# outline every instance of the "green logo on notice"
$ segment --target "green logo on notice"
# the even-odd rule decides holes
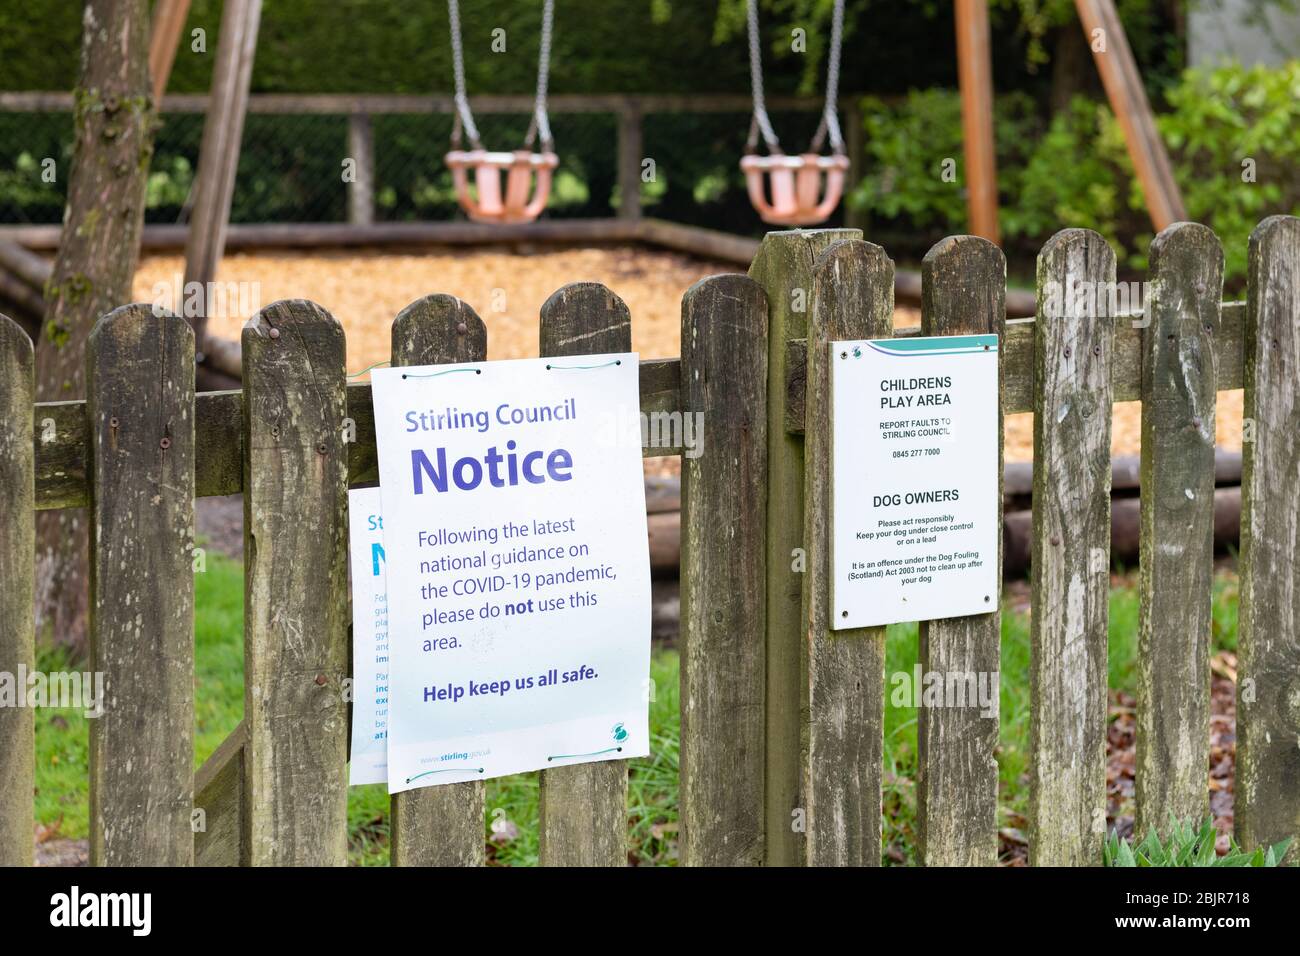
[[[612,729],[612,737],[614,741],[620,744],[628,739],[629,735],[625,728],[623,723],[619,721]]]

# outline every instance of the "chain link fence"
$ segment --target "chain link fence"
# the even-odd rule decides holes
[[[677,101],[670,112],[632,98],[640,126],[641,211],[645,216],[757,235],[762,227],[749,205],[739,165],[751,119],[742,98],[700,98],[700,109],[692,112],[689,101]],[[325,98],[301,97],[301,113],[279,102],[272,112],[261,111],[255,95],[246,118],[231,213],[231,223],[347,222],[350,214],[344,165],[349,156],[349,125],[355,113],[323,111]],[[395,97],[378,97],[391,107],[367,109],[372,146],[373,220],[378,222],[463,220],[443,156],[448,149],[453,121],[450,112],[417,109]],[[0,225],[60,223],[74,141],[71,111],[0,109]],[[619,172],[620,102],[607,111],[580,102],[574,112],[552,106],[552,124],[560,163],[545,216],[552,219],[609,217],[619,215]],[[204,120],[201,108],[163,113],[157,132],[146,201],[147,224],[184,223],[198,163]],[[475,109],[483,140],[490,149],[509,150],[523,144],[529,113]],[[803,149],[817,126],[820,103],[809,100],[793,109],[771,109],[772,118],[789,150]]]

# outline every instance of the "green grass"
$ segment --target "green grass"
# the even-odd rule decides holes
[[[196,575],[196,768],[210,755],[242,717],[242,564],[209,554],[206,572]],[[629,762],[630,853],[636,862],[646,865],[676,864],[679,742],[678,652],[664,649],[653,654],[651,672],[656,693],[650,705],[651,757]],[[894,862],[915,863],[915,796],[917,709],[893,703],[889,675],[911,673],[917,661],[917,626],[912,624],[889,627],[886,640],[885,795],[884,846]],[[87,719],[75,709],[46,709],[37,712],[37,820],[64,837],[84,838],[87,832]],[[999,823],[1027,812],[1029,755],[1029,615],[1006,609],[1002,617],[999,774],[1000,778]],[[538,778],[534,772],[488,781],[485,829],[490,864],[533,866],[537,861]],[[388,797],[382,784],[351,788],[349,800],[350,855],[353,865],[388,864]],[[1134,692],[1136,680],[1138,601],[1131,576],[1111,589],[1108,680],[1112,689]],[[1236,650],[1237,576],[1222,572],[1215,577],[1212,612],[1214,649]],[[65,670],[77,667],[60,651],[44,651],[37,657],[40,670]]]
[[[1029,690],[1030,638],[1029,615],[1004,609],[1001,626],[999,784],[999,826],[1006,825],[1010,816],[1025,816],[1029,808],[1028,776],[1030,761],[1030,699]],[[884,847],[907,864],[916,864],[916,814],[917,708],[895,706],[887,698],[885,720]],[[1108,682],[1110,689],[1135,693],[1137,673],[1139,608],[1135,577],[1128,575],[1112,588],[1109,605]],[[1215,575],[1212,606],[1212,651],[1236,650],[1238,579],[1235,573],[1222,572]],[[886,640],[886,674],[911,673],[918,657],[918,633],[916,624],[890,626]]]
[[[196,665],[196,706],[195,767],[199,767],[241,720],[243,711],[242,620],[243,571],[241,563],[209,552],[205,571],[195,575],[196,607],[195,645]],[[88,831],[88,751],[89,721],[78,708],[50,708],[36,711],[36,815],[38,822],[67,838],[84,838]],[[63,649],[42,649],[37,655],[37,669],[45,672],[79,670],[86,664],[72,661]]]
[[[629,761],[630,848],[639,863],[648,865],[675,863],[678,794],[679,712],[679,660],[676,651],[658,651],[652,656],[651,673],[655,694],[650,706],[651,757]],[[487,780],[485,834],[490,865],[535,866],[538,859],[538,774],[528,773]],[[388,838],[389,797],[383,784],[351,787],[349,804],[350,856],[353,865],[387,865],[389,861]]]

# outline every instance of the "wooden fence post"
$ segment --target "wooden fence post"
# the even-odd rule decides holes
[[[33,414],[35,399],[33,343],[20,326],[0,313],[0,671],[14,675],[16,694],[26,694],[26,685],[16,677],[35,668],[34,637],[35,472]],[[32,866],[34,842],[34,711],[32,707],[0,706],[0,866]]]
[[[918,812],[920,857],[926,865],[994,865],[997,859],[997,803],[998,769],[994,753],[999,739],[999,719],[984,717],[978,707],[918,709]],[[944,238],[925,255],[922,268],[922,331],[923,335],[996,334],[1004,341],[1006,259],[996,245],[975,236]],[[990,614],[920,622],[919,661],[924,673],[992,675],[1000,670],[1000,590],[990,601],[994,609]],[[997,567],[1001,567],[1002,404],[999,399],[998,430],[998,554]],[[999,348],[1000,367],[1006,353]]]
[[[802,575],[792,569],[797,553],[803,546],[804,449],[802,436],[788,432],[788,353],[795,343],[805,339],[812,293],[812,268],[815,257],[835,241],[862,238],[859,230],[829,229],[767,232],[748,273],[762,286],[768,298],[768,479],[766,545],[766,679],[765,864],[788,867],[806,863],[803,831],[794,827],[795,815],[807,809],[803,788],[803,708],[806,696],[804,634],[802,611]]]
[[[1217,380],[1214,341],[1219,328],[1223,265],[1222,248],[1211,230],[1199,224],[1177,223],[1158,234],[1150,248],[1151,292],[1144,311],[1141,448],[1140,639],[1136,732],[1136,835],[1143,838],[1152,827],[1164,831],[1172,816],[1198,824],[1208,816],[1210,677],[1209,673],[1213,542],[1214,453]]]
[[[865,173],[865,136],[863,111],[859,104],[859,97],[852,96],[841,99],[841,110],[847,118],[844,133],[847,153],[850,161],[849,184],[860,182]],[[866,211],[855,206],[850,200],[852,196],[852,185],[846,188],[849,195],[844,198],[844,221],[846,227],[855,229],[864,230],[869,226],[870,216]]]
[[[858,240],[836,242],[818,256],[813,267],[812,310],[808,328],[805,433],[804,540],[808,564],[802,579],[807,652],[808,720],[804,792],[807,805],[807,864],[817,866],[879,866],[881,862],[881,810],[883,761],[885,626],[833,631],[831,568],[833,532],[833,430],[831,341],[890,337],[893,332],[894,264],[881,247]]]
[[[1031,862],[1036,865],[1069,866],[1101,865],[1106,828],[1106,765],[1108,611],[1110,562],[1112,373],[1114,330],[1109,293],[1115,286],[1116,256],[1101,235],[1085,229],[1067,229],[1052,236],[1038,257],[1038,298],[1034,358],[1034,439],[1030,698],[1031,704]],[[1077,296],[1074,290],[1093,290],[1093,295]]]
[[[681,737],[680,741],[681,857],[684,865],[757,866],[763,863],[765,718],[765,606],[761,598],[766,581],[767,391],[767,301],[761,287],[747,276],[721,275],[700,280],[683,297],[681,347],[682,414],[702,416],[702,454],[682,459],[681,572]]]
[[[633,99],[624,104],[618,115],[618,186],[619,200],[618,219],[641,219],[641,164],[643,160],[643,116],[639,104]]]
[[[1250,236],[1248,294],[1245,360],[1245,419],[1253,433],[1243,445],[1238,696],[1238,738],[1235,821],[1238,842],[1248,849],[1290,838],[1300,844],[1300,748],[1296,747],[1300,724],[1300,559],[1294,547],[1300,532],[1300,489],[1295,466],[1300,457],[1300,361],[1300,218],[1277,216],[1264,220]],[[1292,864],[1300,851],[1293,846],[1290,857]]]
[[[482,866],[485,861],[485,785],[483,781],[466,782],[413,790],[391,796],[391,861],[394,866]],[[448,295],[431,295],[413,302],[400,312],[392,325],[392,366],[453,364],[486,360],[488,330],[480,317],[465,302]]]
[[[539,855],[542,866],[627,866],[627,761],[617,760],[579,764],[540,771]],[[544,357],[624,352],[631,350],[630,314],[624,301],[600,283],[584,282],[566,285],[550,296],[541,308],[540,355]]]
[[[357,225],[371,225],[374,220],[374,159],[372,119],[369,113],[355,112],[348,117],[348,155],[354,164],[354,178],[348,185],[348,222]]]
[[[98,320],[87,341],[87,420],[90,432],[90,671],[103,677],[102,698],[90,723],[90,853],[92,865],[185,866],[193,863],[194,589],[193,563],[195,430],[193,332],[183,318],[140,304],[121,307]]]
[[[243,857],[249,865],[345,865],[347,860],[347,774],[348,718],[341,681],[348,674],[347,487],[345,340],[341,326],[328,312],[305,300],[288,300],[266,306],[246,324],[242,334],[244,443],[245,661],[245,721],[249,738],[245,753]]]

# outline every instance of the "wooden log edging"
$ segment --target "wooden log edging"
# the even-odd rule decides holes
[[[1223,553],[1238,545],[1242,515],[1241,492],[1239,481],[1240,457],[1238,453],[1220,451],[1218,460],[1225,463],[1219,472],[1214,498],[1215,553]],[[1131,485],[1114,484],[1110,506],[1110,556],[1114,565],[1135,567],[1139,556],[1140,500],[1135,479]],[[1032,505],[1029,495],[1012,494],[1009,487],[1004,496],[1003,574],[1007,579],[1024,574],[1030,566]],[[677,577],[679,564],[681,516],[677,507],[657,506],[652,500],[648,500],[651,567],[656,577]],[[1126,474],[1136,466],[1136,457],[1114,459],[1112,474]],[[1004,474],[1013,475],[1012,467],[1029,463],[1009,463]],[[675,484],[677,479],[648,480]]]
[[[595,218],[508,224],[487,224],[461,221],[390,223],[280,223],[230,224],[225,239],[225,249],[308,248],[337,246],[488,245],[542,242],[567,243],[641,243],[748,268],[759,250],[759,240],[746,236],[653,218]],[[61,227],[56,225],[0,226],[0,243],[15,246],[42,263],[30,250],[53,251],[61,241]],[[190,227],[172,224],[151,224],[144,227],[140,248],[151,253],[185,248]],[[921,273],[898,269],[894,282],[896,301],[919,306],[921,299]],[[1034,315],[1035,293],[1027,289],[1007,289],[1006,309],[1010,317],[1028,317]]]
[[[0,240],[0,265],[17,279],[28,286],[34,293],[41,294],[52,272],[52,266],[48,261],[16,242],[8,240]]]
[[[15,317],[34,342],[37,338],[46,310],[44,289],[52,270],[51,264],[26,248],[13,241],[0,240],[0,299],[6,300],[14,305]]]

